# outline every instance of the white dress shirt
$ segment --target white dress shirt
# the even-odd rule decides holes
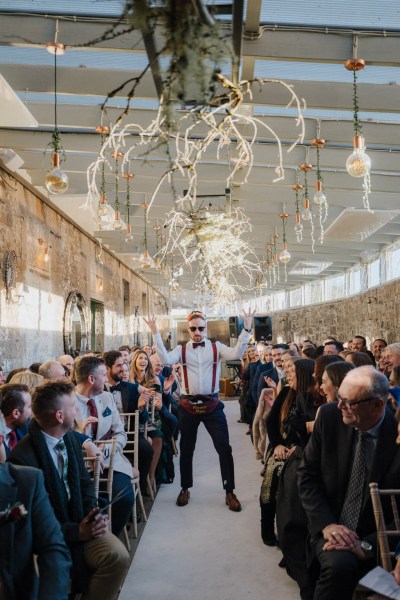
[[[182,393],[193,395],[199,394],[208,395],[219,391],[219,380],[221,373],[221,360],[240,360],[248,344],[250,333],[243,329],[238,338],[236,345],[231,348],[218,341],[216,342],[217,352],[217,367],[216,374],[215,389],[212,391],[213,357],[213,352],[211,340],[206,339],[204,348],[200,346],[194,349],[192,341],[189,341],[186,345],[186,365],[189,389],[188,391],[185,386],[185,378],[182,376]],[[182,346],[178,345],[175,349],[169,352],[165,349],[161,335],[162,334],[158,333],[153,336],[157,353],[164,365],[171,365],[177,363],[182,363]]]
[[[63,461],[62,452],[54,447],[57,445],[61,438],[55,438],[46,433],[42,429],[42,433],[51,456],[55,466],[61,478],[63,474]]]

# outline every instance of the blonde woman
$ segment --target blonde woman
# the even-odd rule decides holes
[[[20,371],[14,375],[10,381],[10,383],[15,384],[21,384],[25,385],[29,388],[29,392],[32,396],[35,388],[39,386],[44,382],[44,378],[40,375],[32,372],[29,369],[24,371]]]

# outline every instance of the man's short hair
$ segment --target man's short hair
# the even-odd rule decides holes
[[[105,360],[103,358],[88,356],[82,356],[75,366],[74,369],[74,373],[75,379],[78,384],[84,382],[86,382],[89,376],[94,374],[98,367],[105,364]]]
[[[373,340],[372,345],[376,342],[379,341],[384,343],[386,348],[387,344],[388,345],[386,341],[387,340],[385,340],[381,338],[377,338]]]
[[[290,348],[288,344],[280,343],[272,345],[272,350],[275,349],[289,350]]]
[[[30,371],[36,374],[39,374],[39,369],[42,363],[38,362],[35,362],[31,364],[29,368]]]
[[[394,354],[400,355],[400,342],[396,342],[386,346],[386,348],[384,348],[384,351],[389,351]]]
[[[192,320],[199,318],[205,321],[206,321],[206,316],[203,311],[197,310],[193,310],[187,317],[187,321],[189,322]]]
[[[73,394],[71,393],[75,390],[73,384],[68,383],[61,381],[51,381],[37,387],[33,393],[32,400],[32,411],[35,418],[39,424],[47,423],[54,413],[62,407],[60,400],[61,396]]]
[[[122,357],[122,353],[120,351],[112,350],[111,351],[105,352],[103,353],[102,357],[107,367],[112,368],[115,363],[117,359]],[[130,348],[126,347],[125,348],[129,350],[129,349]]]
[[[123,352],[121,351],[126,351],[130,352],[130,349],[128,345],[121,345],[118,349],[118,351]]]
[[[376,398],[380,398],[386,401],[388,397],[388,395],[390,384],[386,376],[378,371],[372,366],[362,366],[353,370],[352,373],[359,375],[365,376],[365,381],[370,383],[366,385],[365,392],[366,397]]]
[[[334,345],[338,351],[339,352],[343,351],[344,349],[343,344],[340,342],[336,340],[329,340],[331,341],[327,341],[324,345],[324,347],[330,345]]]
[[[60,362],[58,361],[52,360],[48,360],[43,363],[40,365],[38,373],[46,379],[52,379],[54,376],[54,370],[53,372],[54,363],[59,363],[60,366],[62,366]]]
[[[29,389],[27,385],[17,383],[13,384],[9,383],[10,384],[5,384],[0,387],[0,403],[1,411],[5,417],[9,416],[12,412],[12,411],[16,409],[22,412],[24,411],[25,403],[21,393],[25,392],[29,393]]]
[[[360,335],[356,335],[352,338],[355,339],[362,339],[363,341],[363,345],[366,346],[366,338],[364,336]]]

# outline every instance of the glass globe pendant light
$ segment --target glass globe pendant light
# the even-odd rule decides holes
[[[286,220],[289,216],[288,213],[284,212],[280,214],[280,218],[282,219],[282,232],[283,230],[282,236],[283,248],[280,254],[279,255],[279,261],[285,265],[290,261],[291,257],[291,255],[287,249],[286,234]]]
[[[58,20],[56,26],[56,32],[55,41],[46,43],[46,50],[50,53],[54,55],[54,128],[49,146],[53,149],[52,158],[52,167],[46,176],[45,181],[46,190],[53,194],[63,194],[68,190],[69,184],[68,176],[60,167],[60,163],[62,162],[64,153],[61,143],[60,134],[57,123],[57,56],[65,53],[65,46],[57,41],[58,31]]]
[[[304,221],[308,221],[312,219],[312,213],[310,209],[310,205],[309,200],[308,198],[304,197],[303,204],[303,209],[301,213],[301,219]]]
[[[297,241],[299,244],[302,240],[303,226],[301,222],[300,205],[300,201],[299,192],[302,188],[302,185],[299,184],[298,179],[299,172],[297,170],[296,175],[297,179],[297,183],[291,186],[295,192],[296,196],[295,205],[296,210],[295,215],[295,222],[294,229],[296,236]]]
[[[354,149],[352,153],[348,158],[346,162],[346,169],[349,174],[354,177],[364,177],[369,174],[371,167],[371,161],[365,150],[365,142],[362,133],[362,127],[359,118],[359,111],[357,89],[357,72],[364,69],[365,65],[365,61],[363,59],[353,58],[346,61],[345,66],[346,69],[353,72],[353,112],[354,132],[353,145]]]
[[[132,244],[134,241],[134,236],[132,232],[132,229],[130,224],[128,224],[127,227],[127,231],[125,239],[125,243],[130,244]]]
[[[295,223],[294,230],[297,236],[303,233],[303,226],[301,222],[301,217],[300,213],[296,213],[295,219]]]

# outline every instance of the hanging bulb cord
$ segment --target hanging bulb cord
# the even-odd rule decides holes
[[[316,148],[317,164],[317,169],[316,173],[317,181],[321,182],[322,183],[323,181],[320,169],[320,148],[317,144]]]
[[[55,48],[54,57],[54,122],[53,143],[53,148],[55,152],[59,152],[61,149],[60,137],[60,133],[58,129],[58,125],[57,102],[57,48]]]
[[[143,240],[144,249],[147,250],[147,205],[144,210],[144,242]]]
[[[284,245],[286,242],[286,218],[284,217],[283,216],[282,221],[283,234],[282,239]]]
[[[118,150],[116,151],[115,168],[115,210],[119,212],[119,195],[118,197],[119,189],[119,167],[118,154]]]
[[[307,198],[308,200],[308,173],[306,169],[304,171],[304,198]]]
[[[130,203],[130,185],[129,180],[130,182],[129,176],[126,181],[127,181],[126,200],[126,211],[127,223],[129,226],[129,221]]]
[[[362,135],[362,126],[359,120],[359,110],[357,90],[357,72],[355,68],[353,71],[353,99],[354,121],[354,130],[356,135]]]

